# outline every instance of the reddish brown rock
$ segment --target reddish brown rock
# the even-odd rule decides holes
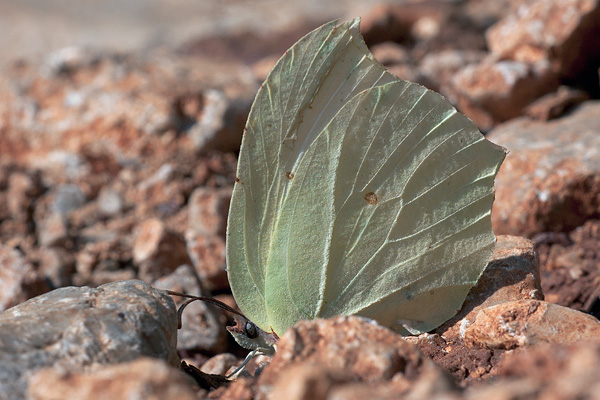
[[[361,23],[361,32],[364,37],[367,44],[371,45],[388,41],[399,43],[410,40],[410,31],[412,26],[419,17],[413,13],[420,7],[405,8],[397,7],[393,5],[382,4],[371,9],[370,13],[363,17]]]
[[[95,218],[89,218],[91,226],[85,228],[81,226],[90,216],[84,209],[82,214],[75,212],[70,219],[73,223],[72,231],[77,232],[73,240],[80,245],[76,247],[76,273],[73,277],[73,281],[77,286],[88,285],[96,286],[110,281],[105,280],[111,276],[116,280],[133,279],[137,277],[131,263],[132,255],[133,225],[135,221],[131,215],[110,220],[106,223],[95,221]],[[89,205],[94,209],[93,204]],[[74,253],[73,249],[69,250]]]
[[[326,320],[301,321],[287,331],[278,344],[277,352],[270,364],[263,370],[258,382],[260,398],[275,398],[275,393],[283,393],[290,384],[288,372],[292,368],[302,375],[293,384],[294,392],[302,400],[306,393],[311,394],[311,388],[318,389],[318,393],[329,393],[348,385],[362,383],[372,388],[384,386],[383,390],[396,396],[420,395],[426,397],[452,389],[453,385],[451,381],[437,366],[422,356],[416,348],[394,333],[367,320],[356,317],[337,317]]]
[[[12,173],[8,179],[7,198],[7,207],[11,218],[21,222],[28,222],[32,215],[35,198],[42,194],[43,188],[38,174],[30,175],[22,173]]]
[[[38,227],[38,240],[41,246],[46,247],[64,247],[69,237],[68,232],[68,225],[65,217],[64,217],[58,213],[53,213],[44,219]]]
[[[492,217],[495,233],[500,234],[513,234],[531,237],[537,233],[549,231],[567,232],[581,225],[588,219],[597,217],[600,213],[600,123],[600,102],[590,101],[580,106],[567,116],[548,122],[536,122],[522,117],[498,127],[486,137],[492,141],[508,149],[508,154],[496,178],[496,197],[493,208]]]
[[[208,236],[218,235],[224,238],[227,225],[227,217],[232,191],[231,187],[216,189],[200,187],[193,191],[188,202],[189,210],[189,217],[188,228],[194,230],[196,233]]]
[[[233,367],[236,367],[239,363],[238,358],[234,355],[230,353],[221,353],[214,356],[209,359],[202,365],[200,369],[205,373],[210,374],[227,375],[228,371]]]
[[[61,248],[48,248],[46,249],[41,249],[38,254],[40,268],[40,272],[50,283],[53,288],[68,286],[72,285],[73,276],[76,270],[75,263],[75,256],[70,252]]]
[[[146,135],[161,135],[166,132],[187,134],[191,126],[215,126],[217,115],[206,113],[202,106],[213,104],[205,98],[210,89],[220,91],[226,98],[228,118],[221,121],[224,125],[221,129],[203,132],[217,140],[191,141],[197,143],[199,152],[212,149],[235,150],[232,140],[225,140],[224,136],[236,138],[235,142],[239,145],[244,120],[258,85],[246,68],[235,63],[217,64],[207,59],[160,56],[159,60],[80,51],[66,62],[56,62],[52,66],[21,63],[7,74],[11,77],[0,81],[0,97],[5,99],[0,109],[12,124],[0,127],[8,130],[0,138],[0,148],[17,160],[35,158],[39,151],[58,150],[77,153],[87,147],[106,147],[121,157],[141,154],[150,147],[161,146],[160,141]],[[38,131],[43,126],[44,136],[39,136]],[[210,123],[203,122],[209,117],[213,117]]]
[[[472,21],[481,25],[488,26],[517,11],[521,5],[532,2],[536,0],[499,0],[492,3],[482,2],[468,2],[464,4],[463,10],[466,16]]]
[[[281,56],[282,55],[272,54],[274,55],[267,56],[257,61],[251,65],[252,71],[256,78],[260,82],[264,82],[272,68],[273,68]]]
[[[142,223],[137,229],[135,242],[133,244],[133,259],[139,269],[139,275],[141,279],[147,282],[151,282],[173,271],[182,264],[191,264],[187,251],[185,241],[180,235],[167,229],[164,223],[157,219],[151,219]]]
[[[66,399],[120,399],[125,400],[135,398],[154,400],[164,399],[197,400],[196,390],[191,384],[189,379],[180,371],[170,366],[166,362],[152,358],[141,358],[134,361],[99,367],[92,371],[80,372],[69,372],[61,370],[60,367],[48,368],[38,371],[30,378],[28,388],[28,398],[35,400]]]
[[[499,236],[491,261],[476,285],[469,292],[462,308],[457,315],[431,333],[405,339],[416,344],[420,350],[464,384],[488,376],[502,356],[502,350],[465,346],[464,339],[465,330],[476,318],[479,312],[491,306],[521,299],[543,299],[540,284],[537,258],[532,242],[524,238],[509,236]]]
[[[511,349],[531,345],[542,342],[567,344],[600,339],[600,321],[596,318],[587,314],[551,303],[537,300],[521,300],[501,304],[481,310],[477,315],[474,322],[465,328],[465,342],[469,345],[482,347]]]
[[[151,213],[155,210],[160,210],[165,214],[172,214],[182,207],[184,203],[184,191],[180,177],[174,163],[165,163],[159,167],[150,175],[147,178],[136,184],[135,192],[131,193],[136,197],[127,200],[138,201],[138,206],[136,210],[140,215],[146,215]]]
[[[515,13],[508,16],[489,29],[486,36],[490,50],[502,58],[528,63],[535,63],[545,59],[550,62],[553,71],[562,76],[574,78],[585,70],[593,70],[593,65],[600,56],[600,3],[596,0],[540,0],[524,5]]]
[[[596,316],[600,315],[600,220],[591,220],[569,233],[543,233],[535,236],[537,250],[540,256],[543,288],[547,301],[582,311]]]
[[[458,109],[469,117],[483,130],[488,130],[497,124],[522,115],[526,106],[539,97],[555,90],[559,85],[558,77],[550,68],[550,64],[543,60],[533,64],[517,61],[499,60],[491,57],[478,64],[466,66],[455,75],[452,82],[452,90]]]
[[[409,3],[395,3],[376,5],[370,12],[364,16],[361,29],[368,45],[372,45],[388,41],[414,46],[414,54],[418,60],[425,54],[451,48],[482,50],[486,47],[483,35],[486,23],[474,23],[474,19],[486,18],[485,12],[478,11],[466,17],[468,7],[463,3],[446,2],[442,3],[419,2]]]
[[[507,236],[498,236],[493,255],[486,269],[475,286],[469,292],[461,310],[456,316],[434,331],[441,334],[445,340],[452,342],[458,342],[464,339],[464,328],[474,321],[480,311],[492,306],[509,302],[528,299],[539,300],[544,298],[541,287],[538,260],[533,243],[529,240],[521,237]]]
[[[251,378],[247,379],[239,379],[227,386],[221,387],[211,392],[209,398],[214,399],[250,400],[256,399],[256,380]]]
[[[566,86],[560,86],[556,92],[550,93],[536,100],[527,106],[524,114],[536,120],[545,121],[558,118],[564,115],[578,105],[589,99],[590,97],[588,93],[581,90],[570,88]]]
[[[94,284],[137,274],[133,264],[134,227],[151,218],[161,220],[167,231],[183,238],[197,271],[209,289],[226,290],[223,231],[224,213],[215,206],[205,208],[198,229],[186,230],[191,220],[192,194],[200,186],[209,198],[233,183],[235,165],[234,144],[257,84],[249,70],[232,63],[189,58],[167,52],[150,60],[128,55],[87,54],[74,50],[56,53],[44,64],[20,62],[0,78],[0,242],[19,246],[22,259],[57,285],[70,284],[75,256],[77,261],[76,284]],[[257,386],[258,379],[243,379],[203,396],[213,398],[254,398],[268,394],[314,398],[313,393],[324,393],[331,398],[463,398],[435,368],[429,368],[428,355],[454,375],[462,385],[487,378],[510,351],[482,348],[466,348],[459,341],[461,326],[465,332],[475,311],[511,300],[540,298],[531,245],[522,239],[499,238],[496,256],[503,243],[504,256],[497,257],[467,301],[464,310],[473,313],[461,317],[444,335],[427,335],[419,344],[426,353],[419,366],[391,341],[370,342],[381,337],[347,324],[336,325],[341,332],[297,332],[293,343],[297,353],[287,350],[288,364],[276,360],[281,369],[271,372],[275,380]],[[399,17],[385,13],[379,21],[394,29],[390,22],[399,21],[410,39],[400,52],[394,45],[382,44],[378,56],[410,79],[423,79],[413,65],[426,65],[425,56],[433,66],[426,76],[453,100],[457,98],[446,84],[461,66],[481,61],[484,29],[499,16],[515,12],[524,1],[503,0],[398,6]],[[570,214],[560,208],[551,215],[579,224],[585,229],[563,233],[566,243],[554,241],[544,257],[553,275],[544,275],[550,300],[585,308],[599,286],[596,257],[599,240],[593,240],[594,221],[586,220],[600,215],[593,207],[593,185],[577,187]],[[505,372],[499,379],[512,379],[503,385],[463,394],[475,398],[533,398],[543,395],[592,397],[597,390],[593,347],[587,347],[589,358],[574,356],[580,368],[563,375],[551,375],[557,382],[531,383]],[[85,204],[62,197],[60,210],[67,210],[68,238],[47,229],[55,197],[42,195],[55,193],[58,185],[77,185],[85,197]],[[543,119],[570,105],[573,98],[552,91],[549,98],[534,102],[522,110]],[[527,78],[539,78],[530,62],[526,74],[516,75],[517,87],[499,87],[498,97],[504,94],[519,107],[518,86],[531,89],[541,81],[527,82]],[[229,45],[228,54],[253,55],[256,37],[246,37],[242,44],[232,34],[231,40],[212,43]],[[563,160],[580,160],[579,136],[570,132],[573,138],[552,146],[571,150]],[[270,35],[272,40],[258,45],[279,56],[286,46],[278,35]],[[341,366],[306,364],[301,359],[323,360],[309,351],[324,352],[328,362],[342,357]],[[529,199],[510,193],[518,207],[505,209],[510,213],[527,212]],[[493,124],[496,110],[504,115],[509,104],[498,102],[486,107]],[[529,141],[542,146],[547,125],[542,124]],[[544,369],[538,365],[524,363],[523,369],[506,365],[527,378],[526,370]],[[518,225],[537,232],[548,227],[527,220]],[[68,381],[75,391],[80,381],[55,376],[58,389]],[[196,325],[215,323],[203,314],[192,312]],[[583,141],[583,151],[590,154],[596,143]],[[347,375],[367,367],[373,375]],[[512,179],[534,172],[516,169]],[[552,189],[569,173],[551,179]],[[407,369],[394,373],[399,358]],[[418,378],[408,379],[404,373],[417,370]],[[204,153],[212,148],[226,150],[232,153]],[[162,249],[152,257],[155,261],[168,252]],[[143,379],[132,372],[123,375],[133,380]],[[228,361],[211,371],[223,373]],[[551,164],[550,172],[560,170],[563,164]],[[452,49],[449,57],[436,51],[441,49]],[[556,344],[546,353],[562,353]],[[582,57],[595,54],[592,49],[578,54]],[[21,185],[20,178],[29,179],[33,185]],[[529,161],[544,164],[542,155]],[[111,383],[99,379],[102,390]],[[573,382],[581,388],[581,393],[572,390]],[[309,31],[303,28],[294,39]],[[599,132],[592,124],[586,130]],[[348,348],[357,343],[362,349]],[[119,301],[122,306],[134,301]]]
[[[229,289],[229,283],[227,279],[226,264],[226,248],[225,239],[220,236],[212,235],[204,235],[196,233],[194,230],[188,229],[185,234],[185,238],[187,246],[187,250],[193,265],[206,288],[210,291]]]
[[[496,372],[498,385],[486,388],[481,387],[470,392],[469,399],[489,398],[490,395],[496,398],[528,398],[551,399],[577,399],[596,398],[600,388],[600,344],[596,341],[568,345],[548,344],[541,344],[525,349],[516,350],[509,353],[498,367]]]
[[[477,64],[484,60],[487,53],[483,51],[471,50],[453,50],[449,49],[443,51],[427,53],[421,60],[419,70],[423,76],[425,86],[442,94],[447,97],[450,102],[456,104],[456,98],[455,94],[452,90],[452,80],[454,76],[459,70],[468,65]]]
[[[414,82],[419,82],[423,80],[420,73],[419,69],[416,67],[415,62],[408,50],[402,46],[391,42],[385,42],[372,47],[371,50],[375,58],[391,73],[397,77]]]
[[[78,50],[57,54],[49,64],[35,61],[23,61],[7,69],[0,80],[0,160],[0,242],[23,248],[25,260],[34,265],[41,265],[54,284],[96,285],[110,281],[137,277],[132,261],[133,227],[150,218],[160,218],[169,230],[183,237],[187,223],[186,202],[196,187],[219,187],[233,183],[235,164],[234,154],[212,153],[199,157],[197,151],[209,149],[195,149],[190,137],[190,128],[209,115],[203,112],[203,94],[210,88],[224,94],[228,102],[227,115],[223,123],[227,130],[244,118],[257,86],[247,69],[231,64],[217,66],[209,61],[162,55],[159,60]],[[52,249],[64,248],[77,262],[77,273],[72,276],[72,265],[62,272],[58,257],[41,257],[39,244]],[[241,128],[233,133],[239,140]]]
[[[4,245],[0,245],[0,311],[3,311],[27,300],[32,297],[48,291],[48,289],[42,277],[38,275],[32,265],[30,265],[20,252]]]
[[[334,390],[337,389],[353,380],[351,373],[342,369],[329,368],[318,365],[301,364],[290,366],[283,371],[274,386],[272,392],[266,397],[270,399],[280,399],[284,398],[292,400],[326,399],[333,395]],[[371,391],[371,395],[375,394]]]
[[[532,378],[539,381],[547,381],[548,379],[561,373],[564,369],[573,352],[585,347],[595,349],[599,346],[586,342],[585,343],[564,345],[553,343],[541,343],[525,348],[519,348],[507,353],[503,360],[498,366],[495,373],[500,376],[518,378]]]
[[[453,376],[457,383],[463,387],[480,380],[488,377],[492,372],[494,367],[502,356],[503,350],[472,347],[466,347],[463,340],[455,342],[446,340],[441,336],[437,334],[423,334],[415,338],[406,338],[406,340],[416,344],[421,352]]]

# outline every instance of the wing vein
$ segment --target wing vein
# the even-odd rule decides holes
[[[469,207],[475,203],[485,198],[490,196],[490,194],[485,194],[468,203],[468,204],[453,212],[449,215],[433,224],[426,227],[417,232],[399,239],[391,240],[387,240],[373,253],[369,259],[357,272],[336,298],[335,300],[330,303],[328,308],[330,308],[337,303],[354,284],[358,278],[374,259],[375,257],[383,248],[391,243],[398,243],[408,238],[413,237],[420,233],[424,232],[444,222],[459,212]],[[428,251],[434,250],[444,245],[447,240],[469,228],[477,222],[489,215],[491,213],[486,213],[481,216],[474,222],[467,225],[462,229],[447,236],[436,243],[436,246],[431,247]],[[396,269],[410,261],[414,260],[422,256],[422,254],[418,254],[401,262],[388,270]]]

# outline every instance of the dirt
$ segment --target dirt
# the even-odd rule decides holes
[[[600,220],[589,220],[580,227],[569,233],[558,232],[539,234],[534,237],[539,258],[542,287],[547,301],[599,316],[600,312]]]

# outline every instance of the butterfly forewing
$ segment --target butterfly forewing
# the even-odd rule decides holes
[[[274,253],[272,243],[280,223],[281,205],[285,200],[300,160],[305,157],[308,147],[340,108],[344,104],[357,93],[366,88],[393,81],[394,77],[372,58],[358,31],[358,19],[336,27],[334,23],[327,24],[305,36],[284,55],[273,69],[257,95],[250,114],[240,153],[237,176],[238,180],[233,194],[228,225],[227,250],[230,282],[235,296],[242,310],[261,327],[268,330],[273,323],[267,319],[267,307],[264,301],[266,293],[265,279],[270,256]],[[313,299],[312,312],[314,316],[318,301]],[[312,279],[318,283],[321,272]],[[276,268],[288,268],[284,265]]]

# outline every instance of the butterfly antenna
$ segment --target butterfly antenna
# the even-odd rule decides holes
[[[243,314],[224,303],[220,301],[213,298],[201,296],[195,296],[173,291],[167,290],[166,292],[170,295],[188,298],[179,308],[177,312],[178,316],[178,329],[181,329],[182,325],[182,313],[186,306],[195,301],[203,301],[212,304],[221,308],[229,312],[240,316],[246,318]]]

